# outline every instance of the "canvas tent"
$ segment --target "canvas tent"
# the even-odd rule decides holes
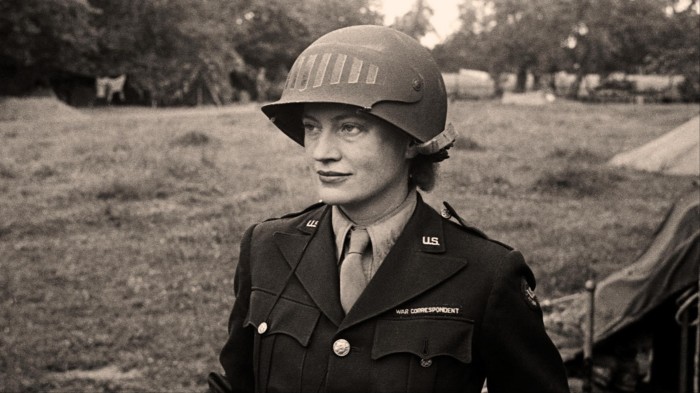
[[[483,71],[467,69],[460,69],[458,73],[444,73],[442,74],[448,96],[452,99],[479,98],[486,98],[494,96],[494,83],[489,74]]]
[[[684,336],[675,318],[680,304],[698,291],[700,256],[700,189],[695,187],[675,204],[658,228],[653,241],[637,260],[630,265],[598,282],[594,294],[594,365],[597,357],[601,377],[614,378],[611,371],[605,369],[606,356],[626,356],[632,358],[636,373],[654,387],[653,391],[684,391],[678,386],[680,368],[685,367],[686,375],[692,376],[692,354],[695,350],[695,330],[691,326]],[[543,302],[547,330],[560,351],[565,362],[573,373],[582,367],[583,332],[586,328],[587,293],[580,293],[549,302]],[[696,299],[691,313],[691,320],[696,317],[698,303]],[[691,359],[683,365],[682,356]],[[621,391],[635,391],[619,386]],[[681,343],[682,336],[689,341]]]
[[[626,167],[653,172],[658,172],[675,175],[700,175],[700,116],[696,116],[685,123],[664,135],[638,148],[614,156],[610,161],[610,165]]]

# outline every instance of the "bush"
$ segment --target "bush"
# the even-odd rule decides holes
[[[123,178],[115,178],[107,181],[96,193],[97,199],[104,200],[116,199],[121,200],[138,200],[161,199],[168,197],[168,193],[164,186],[163,182],[156,178],[142,177],[127,177]]]
[[[198,131],[190,131],[177,138],[172,142],[172,145],[181,146],[200,146],[205,145],[209,143],[211,139],[206,133]]]
[[[595,196],[600,194],[609,189],[613,188],[618,181],[625,180],[625,177],[617,173],[607,171],[605,168],[583,168],[567,167],[557,171],[546,173],[537,180],[535,184],[535,189],[547,192],[572,194],[579,197],[586,196]]]
[[[459,150],[480,151],[486,150],[477,141],[470,137],[462,137],[457,139],[457,141],[455,144],[455,149]]]
[[[600,85],[595,88],[595,90],[619,90],[628,92],[632,92],[636,90],[636,82],[628,80],[610,79],[605,79]]]
[[[0,178],[10,179],[14,179],[18,177],[18,175],[17,171],[8,164],[7,164],[0,162]]]
[[[587,162],[591,163],[599,161],[601,159],[599,155],[587,149],[583,148],[570,149],[568,148],[557,148],[549,154],[548,157],[553,158],[566,159],[572,161],[576,161]]]
[[[53,176],[57,174],[56,170],[49,166],[44,164],[37,169],[32,173],[33,177],[41,179],[45,179],[49,177]]]
[[[685,75],[684,76],[684,81],[678,87],[681,98],[684,102],[700,102],[700,70],[696,70]]]

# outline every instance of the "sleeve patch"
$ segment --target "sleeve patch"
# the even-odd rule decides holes
[[[536,295],[529,285],[525,277],[521,278],[521,292],[525,301],[528,305],[528,306],[534,310],[539,310],[540,306]]]

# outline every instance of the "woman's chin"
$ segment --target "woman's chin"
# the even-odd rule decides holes
[[[319,191],[319,197],[325,204],[332,205],[342,205],[348,202],[347,198],[345,198],[342,196],[332,192],[325,192],[321,191],[320,193]]]

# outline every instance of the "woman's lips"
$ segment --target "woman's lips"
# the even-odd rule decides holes
[[[345,181],[351,174],[329,171],[317,171],[318,177],[319,175],[319,180],[323,183],[339,183]]]

